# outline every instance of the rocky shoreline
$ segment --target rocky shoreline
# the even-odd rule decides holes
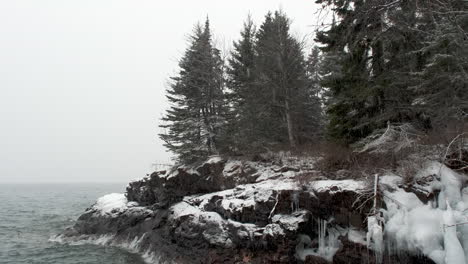
[[[373,205],[371,197],[373,187],[371,182],[364,180],[328,180],[312,168],[304,165],[311,162],[298,160],[276,163],[262,161],[226,160],[219,157],[214,157],[196,166],[182,166],[167,172],[161,171],[129,184],[125,195],[101,198],[78,219],[75,225],[60,236],[65,241],[94,238],[109,237],[103,244],[114,245],[124,245],[133,251],[145,254],[148,261],[155,263],[437,263],[437,257],[427,256],[421,251],[376,252],[369,236],[368,217]],[[382,193],[387,193],[387,197],[392,197],[392,193],[402,192],[423,204],[431,203],[431,197],[420,191],[424,186],[416,188],[405,186],[397,175],[388,175],[381,178],[380,182]],[[383,212],[393,206],[390,200],[382,199],[381,205]]]

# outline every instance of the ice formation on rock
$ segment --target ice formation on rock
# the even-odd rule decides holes
[[[382,177],[382,184],[386,187],[383,193],[387,209],[383,210],[385,221],[385,237],[389,254],[405,251],[414,254],[424,254],[438,264],[468,263],[466,256],[468,249],[468,228],[462,224],[468,221],[466,196],[462,191],[463,182],[467,181],[465,175],[459,174],[439,162],[430,162],[417,174],[416,179],[431,176],[435,179],[426,186],[417,186],[422,190],[430,192],[440,192],[437,201],[429,201],[426,205],[414,193],[405,191],[393,175]],[[369,222],[369,232],[373,232],[375,225]],[[373,243],[374,239],[368,237],[368,244]]]
[[[369,216],[367,222],[368,220],[368,231],[367,235],[368,247],[372,248],[375,252],[376,260],[377,263],[381,263],[383,258],[384,247],[383,240],[383,232],[381,224],[379,222],[378,216]]]
[[[298,244],[296,248],[296,254],[298,258],[304,261],[307,256],[311,255],[315,256],[320,257],[332,263],[334,256],[341,246],[341,244],[338,238],[343,233],[336,229],[328,229],[328,224],[326,220],[318,220],[318,248],[306,248],[306,246],[310,246],[312,243],[310,237],[306,235],[300,235],[298,239]]]

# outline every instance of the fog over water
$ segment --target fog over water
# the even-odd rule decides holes
[[[283,9],[293,20],[293,31],[302,36],[313,32],[315,0],[293,0],[283,1],[261,0],[220,1],[212,0],[195,1],[113,0],[15,0],[11,1],[0,1],[0,182],[124,182],[150,172],[152,162],[167,163],[171,155],[165,151],[157,137],[159,120],[167,105],[164,94],[168,78],[177,70],[177,60],[182,54],[187,44],[186,40],[195,22],[202,21],[209,15],[217,44],[225,51],[238,36],[244,20],[249,12],[258,25],[268,10]]]

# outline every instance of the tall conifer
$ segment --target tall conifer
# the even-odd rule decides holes
[[[160,136],[168,149],[176,154],[180,160],[188,162],[195,161],[218,152],[218,138],[225,122],[225,110],[223,70],[223,63],[221,59],[219,50],[213,47],[208,18],[204,27],[197,25],[191,38],[190,46],[179,63],[180,70],[178,75],[171,78],[172,82],[167,92],[167,98],[171,105],[163,118],[164,124],[160,126],[165,130]]]
[[[257,105],[258,93],[255,83],[256,76],[255,73],[255,25],[249,16],[241,33],[241,39],[233,44],[234,47],[229,60],[229,66],[227,70],[228,78],[228,85],[230,89],[229,97],[231,104],[231,115],[229,121],[229,130],[233,133],[228,133],[230,137],[230,142],[238,149],[244,149],[255,148],[258,137],[257,131],[258,117]]]

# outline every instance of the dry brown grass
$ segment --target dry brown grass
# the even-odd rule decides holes
[[[295,177],[295,179],[299,184],[300,186],[304,186],[314,181],[325,179],[327,179],[321,171],[306,171],[308,172],[303,172],[299,174]]]
[[[397,153],[389,152],[380,153],[356,152],[349,148],[329,143],[326,148],[323,148],[321,155],[322,158],[316,163],[316,169],[333,175],[340,171],[344,170],[348,171],[347,175],[351,178],[362,178],[372,174],[379,173],[386,170],[394,170],[399,165],[399,161],[403,160],[410,154],[406,151],[402,151]]]
[[[468,125],[462,125],[454,123],[425,133],[413,130],[407,135],[412,143],[400,148],[376,148],[369,150],[362,149],[358,150],[330,142],[316,142],[300,146],[294,149],[284,145],[266,153],[256,155],[255,161],[265,161],[275,165],[281,165],[288,158],[278,156],[278,152],[284,152],[291,156],[300,158],[309,157],[306,161],[313,160],[312,164],[315,171],[308,171],[297,176],[297,180],[301,183],[305,183],[323,178],[336,179],[355,178],[363,179],[377,173],[382,174],[391,171],[403,177],[406,184],[412,184],[417,173],[426,160],[439,160],[454,169],[468,173],[468,129]],[[446,150],[453,139],[465,131],[466,135],[462,137],[460,144],[452,144],[453,151],[451,150],[445,155]],[[398,145],[402,141],[397,136],[394,142],[390,141],[385,143]],[[465,146],[465,151],[460,151],[460,146]]]

